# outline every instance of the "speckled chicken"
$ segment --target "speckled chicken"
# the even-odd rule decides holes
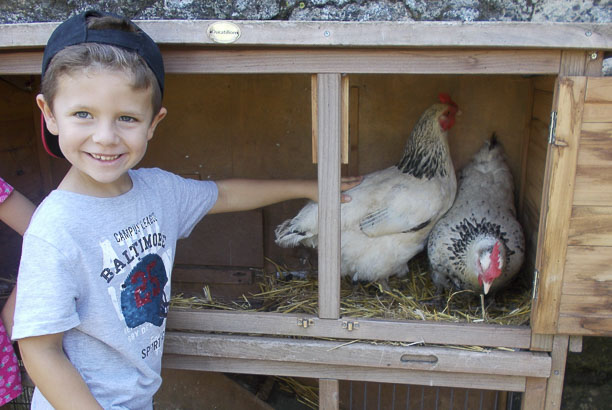
[[[506,162],[503,148],[494,135],[459,173],[458,190],[455,202],[447,214],[440,219],[432,230],[428,241],[427,252],[432,271],[432,279],[439,288],[450,288],[467,289],[486,294],[496,292],[509,282],[519,271],[524,259],[524,235],[515,213],[512,175]]]
[[[354,281],[386,280],[391,275],[405,275],[408,271],[407,261],[425,248],[428,234],[435,223],[450,207],[455,197],[457,182],[447,140],[447,131],[453,126],[458,108],[448,95],[440,94],[440,103],[434,104],[423,113],[413,129],[407,141],[402,158],[396,165],[366,175],[360,184],[345,192],[351,196],[351,201],[341,205],[341,275],[350,275]],[[301,245],[317,247],[318,231],[317,219],[318,204],[310,201],[293,219],[285,220],[275,231],[277,244],[283,247],[291,247]]]

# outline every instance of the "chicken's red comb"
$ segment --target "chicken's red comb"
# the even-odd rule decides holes
[[[440,93],[439,96],[439,101],[442,103],[451,105],[455,107],[457,107],[457,105],[451,98],[449,94],[445,93]]]

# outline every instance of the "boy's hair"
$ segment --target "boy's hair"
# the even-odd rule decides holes
[[[51,36],[45,49],[43,58],[41,91],[51,108],[57,91],[58,79],[63,75],[99,68],[103,69],[118,70],[126,73],[132,78],[132,86],[137,89],[152,88],[152,105],[154,114],[161,110],[164,82],[164,69],[161,54],[153,40],[128,19],[112,14],[89,11],[70,18],[60,25]],[[47,131],[43,116],[42,131],[43,143],[48,153],[57,157],[64,157],[59,148],[58,137]]]

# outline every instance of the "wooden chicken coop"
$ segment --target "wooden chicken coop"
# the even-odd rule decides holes
[[[522,409],[559,409],[567,350],[581,350],[581,336],[612,335],[612,78],[601,77],[604,53],[612,50],[612,24],[448,23],[420,22],[144,21],[137,23],[161,45],[167,72],[165,104],[169,112],[149,147],[142,166],[156,166],[196,179],[218,179],[232,177],[277,178],[318,178],[320,198],[318,265],[318,314],[175,309],[168,314],[164,368],[251,374],[318,378],[320,409],[347,408],[339,381],[388,383],[522,393]],[[494,131],[504,144],[514,178],[518,211],[528,246],[524,271],[533,285],[531,323],[519,326],[342,316],[340,292],[340,172],[356,175],[387,167],[398,160],[406,138],[421,112],[435,101],[439,92],[449,93],[462,111],[448,137],[455,168],[460,169]],[[40,118],[33,99],[38,90],[42,50],[56,23],[0,25],[0,173],[32,199],[40,199],[60,181],[67,165],[46,155],[39,142]],[[251,212],[207,218],[178,251],[172,280],[202,288],[204,280],[216,283],[220,293],[248,292],[252,268],[264,268],[266,258],[296,266],[303,257],[300,250],[279,249],[274,243],[274,227],[298,211],[304,202],[294,201]],[[8,257],[17,258],[19,238],[3,231]],[[483,351],[461,350],[453,346],[483,346]]]

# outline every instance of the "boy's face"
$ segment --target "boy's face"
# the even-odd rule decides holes
[[[96,70],[68,75],[62,75],[58,80],[57,93],[53,102],[53,111],[42,95],[37,96],[37,103],[43,112],[49,131],[59,136],[59,144],[63,154],[73,167],[68,175],[72,178],[71,188],[78,191],[115,195],[126,192],[132,187],[127,171],[138,164],[145,154],[148,141],[152,138],[156,127],[166,114],[165,107],[153,117],[151,98],[151,89],[137,90],[132,88],[130,78],[121,71]]]

